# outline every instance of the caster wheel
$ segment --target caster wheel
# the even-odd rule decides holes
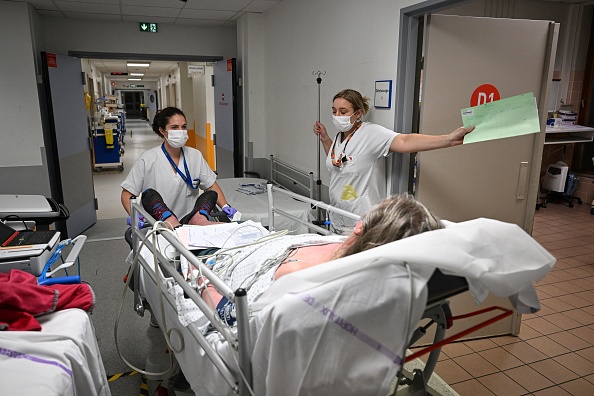
[[[582,200],[578,198],[578,201],[577,201],[580,206],[583,202]]]
[[[95,168],[95,172],[100,172],[103,170],[100,168]]]
[[[124,167],[125,166],[122,165],[118,166],[118,169],[121,171],[125,170],[124,169]]]
[[[569,205],[569,208],[573,208],[574,206],[574,204],[573,203],[569,203],[568,207]]]
[[[594,207],[592,208],[591,209],[591,215],[594,215]]]

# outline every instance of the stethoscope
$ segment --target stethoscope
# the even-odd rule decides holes
[[[185,173],[186,174],[182,173],[171,157],[166,150],[163,143],[161,147],[164,154],[176,171],[188,186],[193,189],[198,189],[200,183],[200,179],[198,178],[192,180],[190,174],[185,158],[185,155],[182,148],[180,148],[183,160]]]

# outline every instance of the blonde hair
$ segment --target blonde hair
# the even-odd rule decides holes
[[[343,257],[370,249],[384,244],[428,231],[444,228],[443,223],[409,193],[391,196],[372,208],[368,213],[363,216],[362,232],[354,238],[354,243],[344,244],[345,248],[339,252],[339,256]]]
[[[369,103],[368,105],[369,98],[361,95],[358,91],[351,89],[346,89],[341,91],[334,96],[333,101],[338,98],[342,98],[348,101],[353,105],[355,112],[358,110],[362,110],[362,116],[366,115],[369,110]]]

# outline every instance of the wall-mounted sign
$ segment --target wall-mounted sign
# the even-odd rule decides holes
[[[126,72],[111,72],[111,75],[116,76],[126,76],[129,74]]]
[[[46,53],[46,56],[47,66],[53,68],[57,68],[57,61],[56,54],[52,53]]]
[[[150,32],[155,33],[158,31],[157,23],[139,22],[140,31],[146,32]]]
[[[375,82],[374,107],[379,108],[391,108],[391,100],[392,84],[392,80],[381,80]]]
[[[133,88],[142,88],[145,86],[141,84],[130,84],[130,87]]]
[[[192,64],[188,65],[188,74],[205,74],[205,66],[203,65],[190,65]]]
[[[471,97],[470,106],[473,107],[487,103],[495,101],[500,100],[500,94],[497,88],[490,84],[484,84],[476,88]]]
[[[113,81],[110,83],[112,84],[110,85],[115,87],[116,86],[116,82],[114,81]]]

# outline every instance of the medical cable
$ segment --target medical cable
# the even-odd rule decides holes
[[[166,375],[171,371],[174,366],[173,358],[173,354],[169,354],[170,364],[166,370],[161,372],[149,372],[136,367],[131,363],[125,359],[120,351],[117,334],[124,300],[132,276],[128,276],[126,280],[124,288],[118,309],[118,314],[114,326],[114,337],[116,350],[120,358],[127,366],[140,373],[145,375],[156,376]],[[160,270],[155,272],[160,293],[160,306],[162,315],[163,323],[162,331],[167,345],[171,351],[179,353],[185,348],[183,336],[179,330],[175,328],[166,331],[166,323],[164,317],[164,309],[162,297],[162,283],[159,278],[160,274]],[[161,232],[165,230],[175,235],[173,232],[166,227],[160,227],[160,222],[157,222],[141,241],[138,251],[134,258],[128,273],[133,274],[135,269],[138,264],[138,260],[142,249],[146,244],[146,242],[150,236],[153,236],[153,251],[156,269],[158,266],[158,262],[155,249],[155,245],[156,233]],[[170,339],[170,335],[174,330],[178,332],[181,344],[181,347],[178,352],[171,344]]]
[[[3,219],[1,219],[5,225],[7,221],[12,218],[16,219],[18,221],[22,222],[25,231],[34,231],[30,229],[29,229],[24,219],[17,215],[11,214],[1,218]]]

